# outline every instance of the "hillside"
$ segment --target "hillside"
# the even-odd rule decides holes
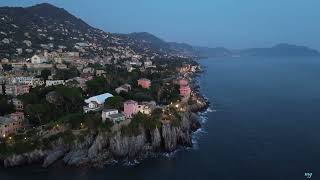
[[[244,56],[256,56],[283,57],[303,56],[320,56],[320,54],[317,50],[311,49],[307,47],[303,46],[292,45],[283,43],[284,44],[279,44],[269,48],[256,48],[241,50],[239,53],[239,55]]]
[[[146,33],[118,34],[109,33],[95,28],[61,8],[56,7],[50,4],[45,3],[26,8],[18,7],[0,7],[0,59],[5,57],[10,59],[30,57],[33,54],[44,50],[53,51],[59,50],[66,51],[81,51],[83,56],[108,55],[119,57],[127,58],[134,54],[163,55],[177,55],[180,53],[170,48],[169,44],[150,34]]]

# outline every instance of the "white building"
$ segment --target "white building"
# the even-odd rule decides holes
[[[46,80],[46,87],[50,86],[63,85],[65,84],[65,81],[63,80]]]
[[[110,119],[110,115],[118,114],[119,113],[117,109],[106,109],[102,111],[102,121],[104,122],[107,120],[105,119]]]
[[[116,94],[120,94],[122,92],[129,92],[131,89],[131,85],[129,84],[125,84],[121,86],[115,89],[115,91],[118,93]]]
[[[31,57],[31,63],[36,64],[40,64],[48,61],[48,60],[45,56],[41,55],[35,55]]]
[[[85,103],[87,103],[87,106],[84,106],[83,109],[85,113],[92,111],[99,111],[103,109],[104,105],[104,103],[108,98],[113,97],[113,95],[109,93],[106,93],[102,94],[95,96],[89,98],[85,100]]]

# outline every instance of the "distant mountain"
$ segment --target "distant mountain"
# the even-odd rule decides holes
[[[233,53],[229,50],[225,48],[221,47],[212,48],[204,47],[194,47],[196,54],[201,57],[222,57],[231,56],[232,54]]]
[[[319,56],[319,52],[315,50],[302,46],[298,46],[286,44],[280,44],[270,48],[256,48],[240,50],[231,50],[221,47],[216,48],[196,47],[183,43],[167,42],[149,33],[143,32],[139,33],[123,34],[110,33],[93,27],[61,8],[59,8],[47,3],[44,3],[33,6],[24,8],[20,7],[0,7],[0,59],[5,57],[10,59],[30,57],[32,55],[43,50],[54,51],[63,49],[65,51],[73,51],[78,50],[77,45],[85,46],[85,51],[81,51],[81,55],[92,57],[99,55],[126,59],[135,54],[155,56],[173,56],[196,57],[219,57],[239,55],[242,56]]]
[[[229,50],[225,48],[221,47],[216,48],[198,47],[193,47],[196,51],[198,56],[207,57],[216,57],[235,56],[250,56],[271,57],[287,57],[308,56],[320,56],[320,53],[316,50],[308,48],[309,47],[293,45],[282,43],[269,48],[254,48],[238,50]]]
[[[279,44],[270,48],[255,48],[247,49],[239,51],[239,55],[244,56],[272,56],[276,57],[291,56],[320,56],[320,53],[316,50],[308,48],[309,47],[293,45],[282,43],[283,44]]]

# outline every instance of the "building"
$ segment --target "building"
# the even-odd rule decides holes
[[[152,66],[152,61],[148,60],[147,59],[144,63],[144,67],[145,66],[147,67]]]
[[[132,100],[127,100],[129,101],[124,102],[124,113],[126,118],[132,118],[132,114],[133,115],[138,113],[138,104],[137,102]]]
[[[16,96],[24,94],[29,93],[30,87],[28,85],[14,84],[9,84],[5,85],[5,91],[6,95]]]
[[[48,61],[48,60],[45,56],[41,55],[35,55],[31,57],[31,63],[34,64],[40,64]]]
[[[50,86],[63,85],[65,84],[65,81],[63,80],[46,80],[46,87]]]
[[[24,114],[21,112],[16,112],[9,115],[0,117],[0,136],[4,138],[8,135],[15,133],[17,133],[19,129],[20,130],[23,129],[24,125]]]
[[[102,121],[104,122],[107,120],[105,119],[110,119],[110,115],[119,114],[118,110],[116,109],[104,109],[102,112]]]
[[[56,68],[59,69],[63,70],[64,69],[68,69],[67,65],[65,64],[56,64]]]
[[[139,104],[141,105],[138,105],[138,112],[142,113],[143,114],[147,114],[147,115],[151,114],[152,110],[151,109],[148,105],[143,104]]]
[[[85,68],[81,71],[85,74],[94,74],[94,68],[88,67]]]
[[[96,76],[106,76],[106,71],[104,70],[96,70]]]
[[[182,86],[187,86],[188,84],[188,80],[187,80],[183,78],[182,78],[180,79],[179,80],[179,85]]]
[[[131,85],[129,84],[125,84],[123,85],[122,85],[114,90],[118,93],[116,94],[120,94],[122,92],[129,92],[131,89]]]
[[[180,89],[180,95],[184,97],[186,97],[190,96],[191,90],[189,86],[187,85],[185,86],[181,86]]]
[[[15,108],[15,110],[20,111],[22,111],[24,109],[23,102],[20,100],[16,98],[14,98],[13,97],[12,102]],[[11,101],[8,102],[11,103]]]
[[[95,96],[89,98],[85,100],[85,103],[87,103],[87,106],[84,106],[83,109],[85,113],[92,111],[99,111],[103,109],[104,105],[104,103],[108,98],[113,97],[113,95],[109,93],[106,93],[102,94]]]
[[[145,89],[149,89],[151,85],[151,81],[150,80],[145,78],[142,78],[138,80],[138,86],[140,86]]]
[[[119,122],[126,120],[125,119],[125,115],[121,114],[113,114],[109,116],[110,121],[114,122],[112,123]]]
[[[150,115],[152,112],[156,107],[156,103],[155,101],[152,101],[148,102],[143,102],[139,103],[138,108],[138,112],[141,112],[139,113]]]

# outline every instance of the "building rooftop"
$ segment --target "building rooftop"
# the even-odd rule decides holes
[[[12,119],[8,116],[1,116],[0,119],[0,125],[5,125],[9,123]]]
[[[107,112],[118,111],[117,109],[104,109],[103,112]]]
[[[87,103],[94,102],[92,101],[99,103],[97,104],[102,104],[106,101],[105,100],[111,97],[113,97],[113,95],[109,93],[106,93],[102,94],[95,96],[89,98],[84,101]]]
[[[120,114],[112,114],[108,116],[112,119],[115,118],[125,117],[124,116],[124,115],[119,113]]]

